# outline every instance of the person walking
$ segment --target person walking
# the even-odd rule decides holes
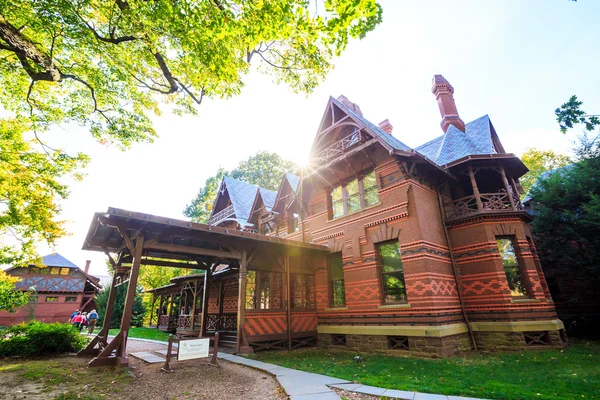
[[[80,333],[84,326],[87,330],[88,325],[87,316],[87,312],[84,312],[82,313],[83,319],[80,329]]]
[[[82,322],[83,324],[84,319],[83,315],[79,312],[77,312],[77,313],[71,320],[72,325],[80,331],[81,331],[82,327]]]
[[[79,314],[79,310],[78,309],[74,311],[71,315],[69,319],[69,323],[72,323],[73,318],[78,314]]]
[[[88,333],[91,334],[92,334],[95,326],[97,322],[98,316],[98,315],[95,309],[88,314]]]

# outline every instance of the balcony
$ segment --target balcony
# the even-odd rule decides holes
[[[365,142],[368,138],[365,134],[358,130],[356,130],[347,136],[324,149],[319,151],[314,154],[312,158],[314,162],[319,163],[323,163],[333,158],[337,157],[341,155],[347,150],[357,144]]]
[[[454,220],[480,213],[491,213],[513,211],[522,211],[523,207],[518,197],[512,193],[508,194],[505,190],[497,193],[479,193],[450,201],[444,205],[447,220]]]
[[[211,216],[209,220],[209,225],[215,226],[227,219],[230,218],[235,215],[235,211],[233,205],[231,205]]]

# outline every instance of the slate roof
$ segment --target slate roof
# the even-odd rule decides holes
[[[259,186],[251,184],[226,176],[223,179],[232,204],[234,208],[236,218],[241,225],[246,225],[256,194],[259,189]]]
[[[293,191],[296,192],[300,179],[300,177],[294,174],[290,173],[286,173],[285,175]]]
[[[340,108],[345,112],[353,117],[358,120],[377,136],[393,148],[399,150],[408,151],[412,149],[393,136],[384,131],[378,126],[374,124],[338,100],[332,97],[333,103]]]
[[[77,266],[65,258],[61,255],[57,253],[52,254],[48,255],[42,257],[43,264],[47,266],[54,267],[77,268]]]
[[[260,194],[264,204],[267,211],[271,211],[271,210],[274,205],[276,199],[277,193],[278,192],[259,187]]]
[[[523,204],[527,204],[532,200],[531,191],[540,184],[540,182],[546,179],[555,173],[562,173],[566,172],[573,167],[574,164],[570,164],[563,167],[556,168],[552,170],[546,171],[539,175],[538,177],[530,189],[525,195],[522,201]]]
[[[484,116],[470,122],[465,125],[465,133],[451,125],[448,129],[446,133],[414,149],[441,167],[442,166],[470,155],[496,154],[497,153],[493,146],[491,122],[488,115]]]

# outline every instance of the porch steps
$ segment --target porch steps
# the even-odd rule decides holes
[[[219,347],[236,347],[237,339],[237,331],[219,331]],[[207,332],[207,335],[213,337],[215,332]]]
[[[152,364],[159,363],[163,363],[165,362],[165,358],[149,352],[136,352],[134,353],[129,353],[130,356],[137,358],[147,363]]]

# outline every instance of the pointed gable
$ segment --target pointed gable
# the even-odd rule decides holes
[[[266,189],[259,187],[256,193],[249,215],[248,219],[248,223],[255,225],[257,224],[260,212],[263,208],[267,212],[271,212],[277,196],[277,192]]]
[[[61,255],[57,253],[52,254],[48,255],[42,257],[42,262],[45,266],[52,267],[76,268],[78,268],[76,265]]]
[[[285,209],[286,205],[290,203],[290,196],[294,196],[298,189],[300,181],[300,177],[294,174],[290,173],[286,173],[283,177],[277,193],[275,201],[273,206],[272,211],[280,213],[286,210]]]
[[[235,218],[242,227],[247,225],[251,209],[259,186],[251,184],[225,176],[222,181],[219,191],[215,200],[215,205],[211,214],[211,218],[227,207],[227,203],[231,202],[234,213],[231,217]],[[218,224],[222,221],[211,221],[211,224]]]

